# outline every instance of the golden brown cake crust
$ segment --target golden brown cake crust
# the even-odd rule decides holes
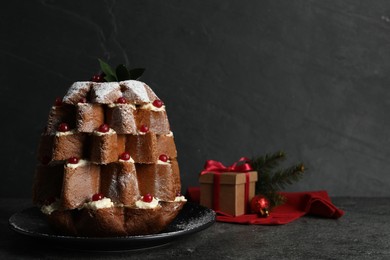
[[[33,201],[47,216],[50,224],[62,234],[68,234],[80,236],[117,236],[150,234],[162,231],[176,216],[186,201],[176,201],[181,188],[176,148],[164,104],[146,83],[134,80],[118,82],[74,82],[62,100],[57,100],[50,110],[46,127],[41,136],[37,157],[38,161],[36,168],[33,187]],[[158,201],[158,205],[155,209],[148,198],[152,198],[152,202]],[[106,204],[93,202],[101,200]]]
[[[173,220],[184,206],[185,202],[160,202],[159,206],[153,209],[142,209],[123,207],[115,207],[93,210],[84,208],[80,210],[76,210],[56,211],[47,216],[50,225],[58,232],[69,235],[78,236],[98,237],[117,236],[128,236],[154,234],[163,231]]]

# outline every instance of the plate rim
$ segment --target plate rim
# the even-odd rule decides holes
[[[12,221],[16,216],[30,210],[35,210],[38,208],[33,206],[31,207],[25,208],[13,214],[9,217],[8,223],[10,228],[14,231],[22,235],[44,239],[55,240],[67,241],[72,242],[115,242],[121,241],[126,242],[136,242],[149,241],[151,240],[156,241],[166,239],[172,240],[178,237],[189,235],[204,230],[213,225],[216,221],[216,214],[213,210],[200,205],[194,203],[188,202],[186,203],[189,207],[190,205],[198,207],[208,211],[208,213],[213,215],[211,220],[202,225],[192,228],[174,231],[170,231],[154,234],[143,235],[125,236],[101,237],[92,237],[76,236],[56,234],[51,234],[33,231],[26,230],[22,228]]]

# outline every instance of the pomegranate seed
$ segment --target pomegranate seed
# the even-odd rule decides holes
[[[154,100],[152,104],[156,107],[159,108],[160,108],[165,104],[160,100]]]
[[[140,127],[140,131],[144,133],[148,132],[149,131],[149,127],[147,125],[143,125]]]
[[[55,106],[61,106],[63,104],[62,99],[61,97],[57,97],[55,100]]]
[[[73,164],[77,164],[79,161],[80,160],[76,157],[72,157],[68,159],[68,163]]]
[[[127,101],[126,98],[122,97],[121,97],[117,99],[116,103],[124,104],[128,102]]]
[[[120,159],[123,160],[125,160],[126,161],[130,159],[130,154],[128,152],[124,152],[120,155]]]
[[[166,162],[168,161],[168,156],[164,154],[161,154],[159,157],[160,162],[161,161]]]
[[[66,132],[69,131],[69,127],[68,124],[64,123],[61,123],[58,127],[58,131],[62,132]]]
[[[150,194],[148,193],[144,195],[142,200],[145,202],[149,203],[152,202],[153,198],[154,197]]]
[[[97,193],[92,196],[92,201],[96,201],[100,200],[104,198],[104,195],[101,193]]]
[[[109,128],[108,124],[101,124],[103,125],[99,126],[98,131],[104,133],[108,132],[110,128]]]

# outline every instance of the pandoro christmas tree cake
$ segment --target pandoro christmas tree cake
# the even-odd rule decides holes
[[[142,69],[129,70],[123,65],[118,66],[114,72],[105,62],[99,61],[104,74],[94,76],[92,80],[73,83],[64,97],[56,100],[49,113],[47,124],[41,136],[38,152],[38,162],[35,173],[33,188],[33,201],[46,216],[51,226],[63,234],[82,236],[118,236],[152,234],[162,231],[177,215],[187,200],[180,194],[181,188],[180,175],[174,138],[167,116],[165,106],[149,86],[137,79],[143,71]]]

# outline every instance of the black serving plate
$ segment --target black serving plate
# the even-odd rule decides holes
[[[44,216],[37,207],[28,208],[11,216],[9,220],[10,227],[15,231],[21,234],[31,237],[45,240],[54,246],[69,248],[80,250],[108,251],[129,250],[134,250],[161,246],[172,242],[178,239],[195,233],[210,227],[215,221],[215,212],[210,209],[191,203],[186,203],[183,208],[173,222],[161,233],[149,235],[114,237],[80,237],[60,235],[52,230],[47,223]]]

